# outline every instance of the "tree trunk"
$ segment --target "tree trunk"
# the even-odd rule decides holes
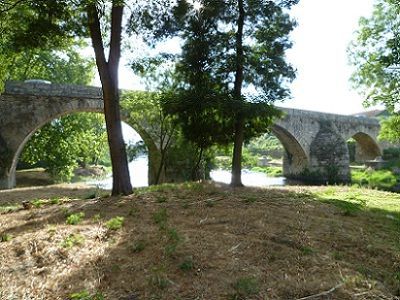
[[[231,186],[235,187],[239,187],[243,186],[241,179],[241,170],[242,150],[244,138],[244,120],[243,113],[239,110],[241,110],[242,95],[243,75],[244,61],[243,38],[243,31],[245,15],[243,0],[239,0],[238,5],[239,13],[237,25],[238,27],[236,35],[236,67],[234,89],[234,101],[238,103],[239,111],[236,117],[235,129],[234,138],[234,145],[232,161],[232,169]]]
[[[107,131],[113,175],[113,180],[112,195],[128,195],[132,193],[132,188],[130,180],[125,144],[123,140],[121,122],[119,102],[118,77],[118,71],[120,56],[123,7],[121,4],[117,4],[118,1],[113,1],[111,16],[111,35],[109,55],[108,61],[106,61],[101,33],[99,15],[94,3],[87,5],[88,23],[93,47],[95,52],[96,62],[102,85],[104,105],[104,109]]]

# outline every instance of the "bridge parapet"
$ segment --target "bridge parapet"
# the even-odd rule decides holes
[[[309,119],[322,120],[331,121],[337,123],[354,124],[367,125],[371,125],[380,126],[379,121],[375,118],[366,117],[362,117],[347,115],[334,114],[330,113],[312,111],[288,108],[278,107],[281,110],[287,115],[307,118]]]
[[[78,98],[103,99],[102,89],[98,87],[64,84],[52,84],[40,82],[21,82],[11,81],[6,83],[4,95],[26,95],[58,97]],[[6,97],[3,99],[7,99]]]

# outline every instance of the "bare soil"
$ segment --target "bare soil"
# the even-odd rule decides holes
[[[340,187],[328,188],[298,187],[257,189],[253,188],[232,189],[226,186],[206,183],[205,184],[168,185],[136,190],[133,195],[125,197],[97,197],[100,193],[82,186],[66,185],[0,191],[0,206],[13,205],[17,207],[0,214],[0,299],[250,299],[399,299],[400,291],[400,195],[366,190],[357,191],[361,200],[372,195],[376,201],[383,199],[390,202],[391,208],[371,209],[367,206],[351,206],[353,202],[321,197],[321,193],[347,196],[348,190]],[[66,224],[69,215],[83,213],[82,221],[75,225]],[[124,217],[122,228],[111,229],[109,220],[116,217]],[[39,205],[22,209],[18,203],[41,199]]]

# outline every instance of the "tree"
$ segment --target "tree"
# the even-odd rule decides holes
[[[46,47],[50,45],[62,44],[63,39],[73,36],[90,36],[95,54],[97,68],[99,73],[103,91],[104,109],[113,173],[113,182],[112,195],[122,194],[126,195],[132,193],[132,186],[131,186],[124,142],[122,137],[121,122],[119,107],[118,70],[121,53],[121,46],[123,29],[122,25],[124,8],[127,4],[121,0],[100,1],[90,0],[71,1],[59,0],[30,1],[26,0],[9,0],[2,8],[1,13],[12,20],[10,16],[20,10],[28,10],[29,14],[25,15],[21,23],[8,27],[13,33],[10,40],[15,49]],[[137,15],[141,7],[148,8],[149,1],[136,1],[131,11]],[[144,13],[140,16],[149,19],[150,13]],[[128,19],[132,25],[135,18],[131,15]],[[135,28],[130,26],[128,31],[135,33]],[[153,19],[148,25],[157,24]],[[109,42],[106,42],[104,37],[109,37]],[[108,57],[105,56],[108,51]]]
[[[354,85],[365,97],[364,105],[368,106],[370,105],[384,103],[389,110],[393,112],[400,100],[400,85],[399,81],[400,69],[400,5],[398,1],[384,0],[379,0],[374,6],[372,16],[368,18],[362,17],[359,22],[359,28],[357,32],[356,38],[350,45],[348,50],[350,63],[356,68],[351,78]]]
[[[127,118],[129,122],[137,131],[140,134],[148,148],[149,161],[155,164],[149,166],[151,174],[149,184],[158,184],[164,181],[167,156],[176,131],[176,127],[171,116],[165,114],[162,108],[162,102],[165,97],[169,97],[169,94],[160,92],[125,92],[122,97],[123,100],[121,104],[129,114]]]
[[[232,186],[241,186],[241,165],[242,147],[244,140],[264,133],[278,112],[271,104],[288,96],[287,83],[294,79],[295,73],[293,69],[285,60],[285,50],[291,46],[288,35],[296,24],[288,17],[287,10],[298,1],[259,1],[255,0],[223,1],[212,1],[202,0],[197,8],[187,2],[182,7],[187,7],[185,17],[177,18],[183,21],[181,36],[185,42],[177,70],[184,82],[181,86],[180,96],[175,103],[170,104],[170,110],[178,115],[184,130],[185,136],[198,144],[202,149],[216,143],[227,143],[228,139],[234,143],[232,162]]]

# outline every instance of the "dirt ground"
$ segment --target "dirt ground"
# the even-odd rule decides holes
[[[0,214],[0,299],[231,299],[400,299],[400,195],[367,190],[357,191],[357,202],[340,187],[315,188],[311,187],[268,188],[259,189],[251,188],[232,189],[218,184],[188,183],[181,185],[169,185],[136,190],[133,195],[125,197],[104,197],[105,193],[77,185],[60,185],[37,188],[23,188],[10,191],[0,191],[0,207],[11,207]],[[371,194],[377,202],[384,198],[391,208],[379,209],[367,206]],[[19,205],[23,201],[32,201],[24,209]],[[338,200],[336,196],[350,197],[348,201]]]

